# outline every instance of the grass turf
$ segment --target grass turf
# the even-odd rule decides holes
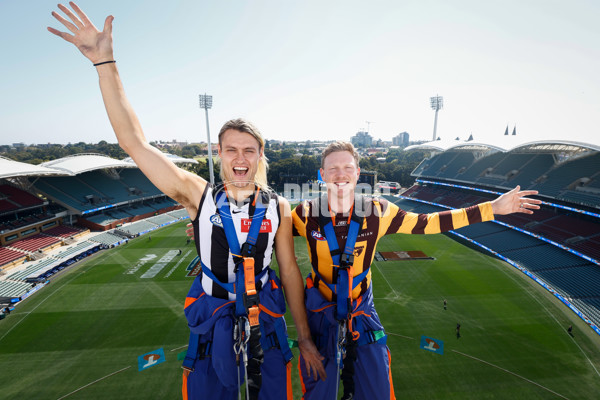
[[[388,335],[396,397],[404,399],[589,399],[600,393],[600,338],[560,302],[511,266],[465,247],[442,235],[426,236],[393,235],[381,239],[379,251],[421,250],[436,260],[374,262],[372,267],[375,303]],[[53,279],[51,284],[24,302],[7,318],[0,322],[0,399],[107,399],[181,399],[181,370],[177,355],[187,346],[188,328],[181,308],[192,279],[185,277],[185,268],[195,255],[193,244],[186,245],[184,222],[152,232],[152,241],[143,236],[115,249],[105,251],[69,268]],[[141,372],[137,369],[137,356],[161,347],[165,350],[166,362]],[[182,249],[182,255],[174,257],[154,278],[141,278],[142,274],[172,249]],[[418,348],[421,334],[445,341],[443,356]],[[305,243],[296,238],[296,252],[304,276],[309,269]],[[294,361],[293,377],[295,397],[299,399],[300,387]],[[461,337],[457,340],[455,332],[456,323],[461,323]],[[573,324],[575,337],[568,336],[565,328]],[[443,298],[448,300],[448,310],[443,309]],[[292,326],[289,335],[296,336]]]

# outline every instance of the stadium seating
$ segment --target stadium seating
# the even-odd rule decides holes
[[[177,219],[167,214],[162,214],[160,215],[154,216],[146,219],[146,221],[156,224],[158,226],[160,226],[174,222]]]
[[[144,192],[146,196],[154,196],[161,195],[161,193],[146,177],[139,169],[135,168],[136,169],[124,169],[120,171],[120,178],[123,183],[128,187],[134,187],[138,188]]]
[[[183,209],[175,210],[171,211],[167,213],[177,219],[182,219],[188,217],[189,217],[189,215],[186,209],[182,208]]]
[[[589,177],[590,173],[595,173],[600,171],[600,151],[574,160],[567,161],[559,165],[547,173],[544,181],[533,186],[532,188],[537,190],[542,194],[549,196],[558,196],[562,190],[566,190],[567,186],[573,183],[580,178]]]
[[[496,216],[497,220],[542,236],[550,240],[573,247],[569,242],[574,238],[580,237],[584,239],[589,236],[600,233],[600,221],[592,217],[579,216],[575,213],[566,214],[554,209],[544,207],[533,214],[514,214],[503,216]],[[455,190],[442,186],[429,185],[409,189],[412,198],[431,201],[451,207],[463,207],[467,204],[459,204],[464,200],[468,200],[468,204],[477,203],[490,200],[491,198],[474,195],[465,196],[465,190]],[[598,259],[598,254],[600,250],[595,248],[593,242],[579,247],[582,252]]]
[[[5,265],[26,257],[26,254],[22,252],[4,247],[0,247],[0,266]]]
[[[10,201],[3,199],[1,199],[0,202],[0,212],[6,212],[14,210],[16,210],[20,207]]]
[[[10,247],[14,248],[28,252],[34,252],[45,249],[45,248],[56,244],[61,243],[61,240],[54,237],[48,236],[44,234],[37,234],[30,237],[11,243]]]
[[[17,204],[17,208],[24,207],[29,207],[41,205],[43,204],[43,201],[37,197],[29,193],[10,185],[4,184],[0,186],[0,195],[2,194],[7,196],[11,202]]]
[[[26,263],[26,268],[17,272],[10,274],[7,278],[12,280],[19,281],[24,281],[26,277],[39,271],[50,265],[58,263],[57,258],[49,257],[42,260],[30,262]]]
[[[78,235],[86,231],[81,229],[80,229],[63,225],[62,225],[46,230],[45,229],[44,234],[52,236],[66,238]]]
[[[458,174],[455,178],[464,181],[474,182],[490,168],[492,168],[504,157],[504,153],[497,152],[490,155],[481,158],[474,162],[471,166],[467,166],[464,172]]]
[[[7,281],[0,281],[0,297],[19,297],[23,295],[28,292],[32,288],[30,283]]]
[[[111,246],[116,244],[124,240],[124,238],[120,236],[114,234],[110,232],[105,232],[96,235],[87,239],[90,241],[95,242],[106,245],[107,246]]]
[[[137,235],[143,232],[146,232],[157,228],[157,225],[151,222],[144,220],[142,220],[120,228],[119,229],[132,235]]]

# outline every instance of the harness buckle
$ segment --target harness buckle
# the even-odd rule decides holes
[[[248,317],[250,326],[257,326],[259,323],[259,318],[260,310],[258,306],[254,305],[248,308]]]
[[[353,254],[349,254],[343,253],[340,257],[340,263],[339,267],[343,269],[347,269],[352,267],[354,263],[354,256]]]
[[[251,243],[246,242],[242,245],[240,253],[241,252],[242,261],[243,259],[244,258],[254,258],[256,254],[256,246],[249,244]]]

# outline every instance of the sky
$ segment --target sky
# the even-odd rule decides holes
[[[430,96],[443,96],[445,106],[438,113],[437,135],[444,139],[466,139],[472,134],[477,141],[493,141],[515,127],[521,140],[573,140],[600,145],[600,135],[597,120],[600,115],[600,1],[510,0],[497,1],[373,0],[174,0],[170,1],[114,0],[81,0],[77,3],[100,29],[107,14],[115,17],[113,32],[115,57],[125,89],[149,140],[206,142],[206,119],[198,103],[198,94],[213,95],[213,108],[208,112],[213,143],[221,125],[230,118],[243,117],[253,122],[268,140],[349,140],[357,131],[366,130],[375,138],[389,141],[400,132],[408,131],[412,140],[432,140],[434,115],[429,103]],[[4,17],[0,29],[0,144],[77,143],[116,142],[102,103],[95,67],[72,45],[46,31],[47,25],[66,31],[51,15],[57,2],[42,0],[27,1],[0,0],[0,13]]]

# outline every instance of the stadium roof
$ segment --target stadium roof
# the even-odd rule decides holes
[[[50,168],[40,165],[34,165],[16,161],[0,156],[0,178],[6,178],[22,176],[56,175],[73,175],[70,173]]]
[[[123,160],[119,160],[100,154],[77,154],[35,165],[16,161],[0,156],[0,179],[21,176],[41,176],[48,175],[71,176],[77,175],[82,173],[99,169],[112,168],[137,168],[137,166],[130,157]],[[166,154],[168,158],[177,164],[198,164],[197,160],[180,157],[172,154]]]
[[[185,158],[172,154],[168,153],[164,153],[170,160],[176,164],[198,164],[198,161],[194,159]],[[134,163],[134,162],[131,157],[126,157],[123,161]]]
[[[67,172],[68,174],[75,175],[94,170],[109,168],[134,168],[138,167],[134,163],[116,159],[100,154],[77,154],[39,164],[40,165],[58,170]]]
[[[528,141],[523,140],[518,136],[508,135],[492,142],[465,141],[459,140],[437,140],[416,145],[412,145],[405,148],[406,151],[415,150],[424,150],[445,151],[453,149],[473,150],[495,150],[505,152],[516,150],[528,150],[538,152],[579,152],[591,150],[596,151],[600,151],[600,146],[595,144],[565,140],[552,140]]]

